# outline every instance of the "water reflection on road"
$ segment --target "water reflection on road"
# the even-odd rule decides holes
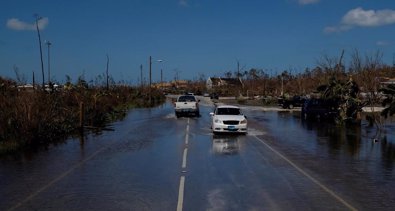
[[[239,136],[235,135],[213,135],[213,139],[212,141],[213,147],[212,145],[213,151],[214,153],[220,155],[230,155],[237,154],[239,149]]]
[[[336,125],[324,122],[319,122],[303,121],[299,117],[299,113],[279,112],[267,112],[263,114],[254,114],[256,121],[268,128],[270,135],[280,142],[291,147],[297,147],[305,152],[322,152],[321,156],[333,157],[333,156],[375,160],[381,162],[385,162],[386,170],[392,171],[395,160],[395,121],[388,120],[380,132],[375,126],[371,127],[363,120],[361,125]]]
[[[348,190],[343,193],[346,197],[354,198],[357,204],[361,204],[365,207],[380,209],[382,205],[395,204],[395,177],[394,173],[395,161],[395,138],[394,121],[387,121],[381,132],[375,127],[368,126],[367,122],[363,121],[360,126],[354,126],[346,125],[338,126],[322,122],[306,122],[302,120],[297,112],[264,112],[251,111],[249,116],[253,116],[254,123],[267,128],[269,135],[265,136],[269,144],[286,155],[290,159],[307,169],[319,178],[329,184],[333,185],[335,190]]]

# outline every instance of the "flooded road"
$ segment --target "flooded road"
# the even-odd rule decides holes
[[[369,127],[367,122],[363,121],[361,127],[343,126],[336,126],[329,124],[317,122],[304,122],[299,117],[299,113],[279,112],[269,112],[259,116],[259,113],[254,112],[253,115],[259,124],[271,132],[265,138],[268,144],[284,154],[289,159],[301,166],[313,176],[344,197],[349,199],[359,210],[391,210],[395,203],[395,173],[394,169],[395,165],[395,129],[393,119],[384,126],[382,132],[378,133],[376,127]]]
[[[394,129],[392,125],[386,127],[386,132],[379,137],[374,130],[364,124],[357,128],[345,128],[316,123],[310,124],[301,121],[296,113],[288,112],[264,112],[258,109],[243,109],[249,120],[249,131],[247,135],[230,136],[226,135],[213,136],[210,130],[210,113],[212,106],[201,106],[201,118],[176,118],[170,102],[161,107],[150,109],[138,109],[131,111],[125,119],[112,125],[113,131],[106,131],[98,135],[89,135],[82,140],[74,139],[38,151],[0,159],[0,210],[319,210],[391,210],[395,205],[395,179],[394,174],[395,148]]]

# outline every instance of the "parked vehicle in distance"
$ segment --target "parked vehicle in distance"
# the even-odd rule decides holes
[[[294,96],[291,98],[279,98],[278,101],[278,105],[285,109],[293,109],[295,107],[302,107],[306,99],[305,97],[301,96]]]
[[[219,99],[219,97],[218,93],[211,93],[210,95],[210,99]]]
[[[319,119],[334,120],[339,114],[338,108],[338,104],[335,102],[331,100],[319,99],[309,99],[304,102],[301,113],[302,117],[302,119]]]
[[[194,95],[182,95],[178,97],[176,102],[174,103],[175,109],[175,114],[178,119],[181,116],[187,115],[191,115],[192,114],[196,116],[200,116],[199,106],[199,102]]]
[[[210,113],[212,120],[211,125],[212,131],[214,134],[221,133],[241,133],[246,134],[247,132],[247,121],[246,117],[242,113],[240,108],[236,106],[226,105],[220,105],[215,108],[214,112]]]

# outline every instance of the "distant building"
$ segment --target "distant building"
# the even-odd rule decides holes
[[[206,82],[206,88],[209,90],[226,87],[243,88],[244,86],[243,82],[242,82],[241,78],[229,78],[213,77],[209,77]]]
[[[173,86],[174,85],[170,82],[162,82],[160,83],[156,83],[152,85],[154,87],[160,89],[171,89]]]
[[[385,78],[383,77],[381,78],[380,79],[380,84],[383,85],[395,84],[395,78],[389,78],[385,77]]]
[[[186,80],[174,80],[176,81],[172,81],[173,86],[178,89],[186,89],[188,86],[189,82]]]
[[[26,91],[32,91],[36,88],[31,84],[24,84],[26,85],[21,85],[17,86],[18,90],[19,91],[23,91],[21,90]]]
[[[152,84],[152,87],[159,88],[168,89],[172,88],[173,89],[184,89],[188,87],[189,82],[186,80],[174,80],[170,82],[165,82]]]

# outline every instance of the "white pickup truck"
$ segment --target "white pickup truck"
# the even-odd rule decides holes
[[[177,118],[184,115],[188,115],[192,114],[198,117],[199,115],[200,117],[199,106],[199,102],[194,95],[182,95],[178,97],[176,102],[174,103],[175,107],[175,114]]]

